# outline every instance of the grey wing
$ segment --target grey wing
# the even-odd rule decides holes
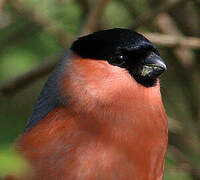
[[[68,51],[64,57],[62,59],[57,65],[53,71],[50,75],[43,88],[36,102],[31,115],[27,123],[24,131],[26,131],[33,127],[50,112],[62,103],[62,97],[60,92],[59,79],[60,76],[64,70],[64,67],[66,67],[68,60],[71,54],[72,53]]]

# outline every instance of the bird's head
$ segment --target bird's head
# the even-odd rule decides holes
[[[164,62],[161,58],[155,46],[148,40],[140,34],[133,31],[126,29],[117,28],[111,29],[101,31],[85,36],[79,38],[71,45],[71,50],[83,58],[89,58],[99,60],[106,60],[110,65],[119,67],[127,70],[132,77],[139,83],[146,87],[151,87],[155,85],[157,81],[158,76],[164,72],[167,68]]]
[[[134,101],[148,103],[152,105],[153,103],[161,100],[159,85],[157,82],[159,75],[166,70],[166,66],[159,54],[155,46],[142,35],[127,29],[116,28],[97,32],[79,38],[71,45],[71,51],[57,66],[50,76],[43,89],[37,101],[34,109],[26,129],[30,128],[38,122],[54,109],[59,106],[64,105],[68,105],[72,110],[72,104],[77,112],[84,111],[89,111],[97,107],[96,104],[106,105],[118,102],[119,107],[126,107],[127,103],[131,98],[134,103]]]

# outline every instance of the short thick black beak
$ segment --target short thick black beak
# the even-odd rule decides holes
[[[168,69],[167,68],[164,62],[160,56],[154,53],[151,53],[145,60],[145,64],[148,65],[150,65],[155,66],[160,68],[164,71]]]
[[[166,70],[167,70],[167,68],[164,62],[160,56],[154,53],[151,53],[150,55],[145,58],[143,67],[141,73],[142,76],[147,76],[155,78],[159,76],[161,74]]]

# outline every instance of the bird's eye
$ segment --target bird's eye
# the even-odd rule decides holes
[[[123,55],[116,55],[114,56],[109,59],[109,63],[116,66],[123,66],[121,65],[125,64],[125,60]]]

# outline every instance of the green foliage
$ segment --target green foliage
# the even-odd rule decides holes
[[[132,22],[131,16],[130,14],[125,7],[124,7],[118,2],[112,1],[106,6],[104,14],[104,21],[108,23],[110,27],[125,27],[127,28]]]
[[[0,146],[0,177],[3,177],[9,174],[10,175],[15,175],[16,177],[25,172],[28,166],[28,165],[18,154],[13,152],[11,147],[5,146]]]
[[[184,180],[192,180],[192,179],[189,174],[190,173],[183,171],[185,170],[179,169],[179,163],[175,161],[171,155],[171,154],[168,153],[167,155],[165,169],[164,179],[162,180],[175,180],[179,179]]]

